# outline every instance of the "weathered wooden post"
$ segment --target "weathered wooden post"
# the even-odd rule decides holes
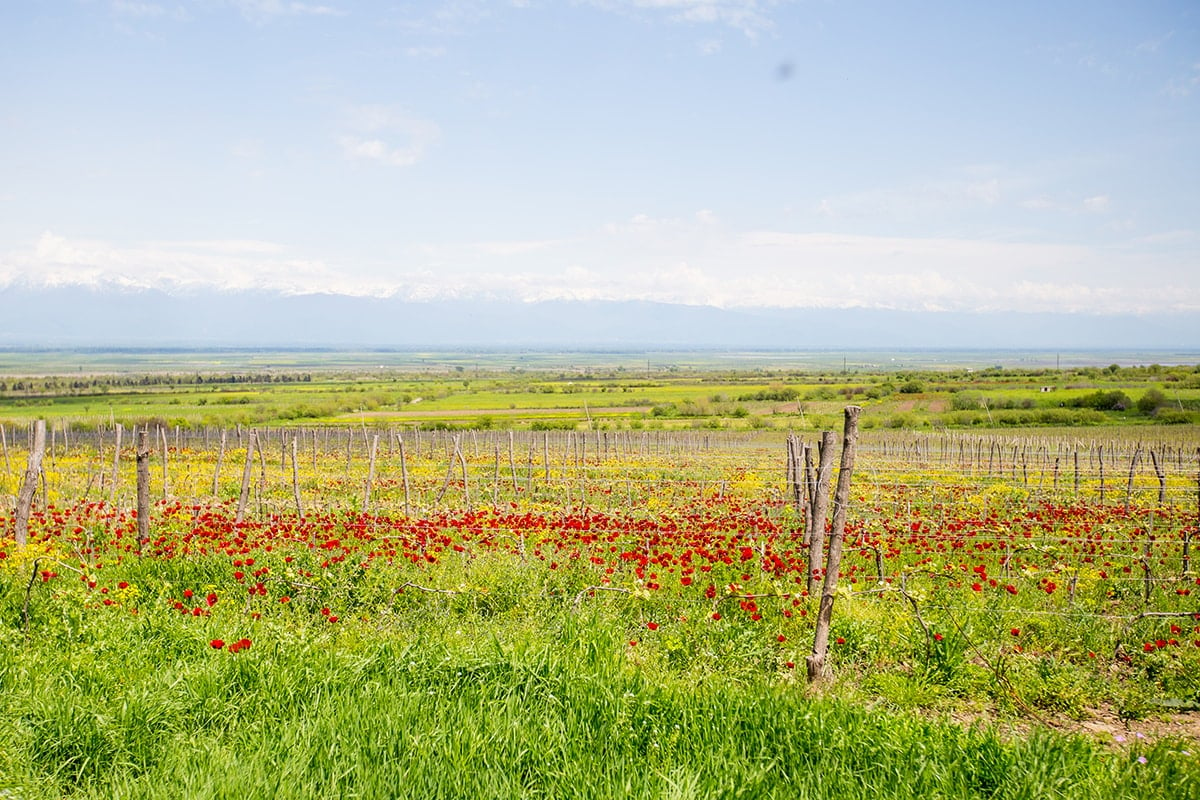
[[[832,464],[836,435],[831,431],[824,431],[821,435],[819,447],[819,463],[815,484],[811,487],[814,493],[810,500],[810,504],[813,510],[809,535],[809,573],[806,587],[810,596],[815,592],[818,582],[818,572],[824,560],[825,528],[830,498],[829,488],[832,477]]]
[[[15,539],[18,546],[23,548],[27,543],[28,525],[33,499],[35,495],[41,470],[46,441],[46,424],[44,419],[37,419],[34,424],[33,441],[26,470],[18,494],[15,515]]]
[[[847,406],[845,410],[844,435],[834,506],[832,526],[829,541],[828,559],[814,638],[812,654],[806,660],[808,679],[810,683],[826,677],[828,673],[826,662],[828,641],[843,544],[847,509],[850,497],[851,479],[855,460],[859,417],[862,408],[858,406]]]
[[[168,441],[165,427],[160,427],[159,429],[162,451],[162,496],[165,501],[169,494],[168,447]]]
[[[1149,452],[1157,479],[1159,484],[1158,503],[1160,507],[1165,503],[1166,495],[1166,478],[1164,466],[1162,465],[1155,451],[1152,448]]]
[[[401,464],[401,468],[404,491],[405,513],[406,517],[410,516],[411,512],[410,505],[410,487],[406,459],[404,440],[399,434],[397,435]]]
[[[147,426],[135,428],[136,490],[137,514],[137,547],[140,554],[149,539],[150,497],[150,474],[149,470],[150,450],[147,440],[148,436]]]
[[[369,466],[365,489],[362,509],[364,514],[369,513],[370,509],[372,486],[374,479],[379,436],[376,433],[371,440],[369,452]]]
[[[235,524],[243,521],[246,507],[249,497],[250,485],[254,459],[254,452],[257,440],[255,429],[251,428],[248,433],[246,447],[246,454],[238,505],[235,520]]]
[[[119,422],[115,427],[116,442],[115,443],[111,485],[110,488],[110,503],[116,503],[116,493],[118,488],[119,470],[123,427]]]
[[[291,443],[292,484],[296,513],[299,518],[303,518],[303,512],[298,477],[298,448],[297,437],[293,435]]]
[[[1128,515],[1131,507],[1131,498],[1134,485],[1135,472],[1142,448],[1141,442],[1138,442],[1132,457],[1129,468],[1127,488],[1124,505],[1125,511]]]
[[[215,501],[218,495],[219,489],[219,479],[225,453],[227,437],[227,430],[222,427],[219,450],[214,471],[212,485],[212,495]]]

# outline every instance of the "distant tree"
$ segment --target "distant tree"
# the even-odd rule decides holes
[[[1139,413],[1148,416],[1153,415],[1160,407],[1164,406],[1168,403],[1168,399],[1164,393],[1156,388],[1150,388],[1143,393],[1136,403],[1136,407]]]

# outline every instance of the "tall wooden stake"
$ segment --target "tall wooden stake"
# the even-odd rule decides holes
[[[118,484],[121,447],[123,429],[122,425],[118,423],[115,427],[116,439],[113,464],[112,477],[110,489],[110,503],[115,503]]]
[[[149,470],[150,450],[147,440],[148,434],[147,427],[135,428],[136,487],[137,517],[137,542],[138,552],[141,553],[149,538],[150,498],[150,474]]]
[[[830,497],[829,489],[832,473],[832,464],[836,435],[831,431],[823,431],[821,437],[819,451],[819,463],[815,484],[811,487],[815,495],[809,500],[813,510],[809,540],[809,572],[806,589],[811,597],[817,587],[819,571],[824,560],[825,532],[825,522],[827,517]]]
[[[213,476],[212,487],[212,493],[214,500],[217,498],[219,487],[219,479],[225,453],[227,437],[227,430],[223,428],[221,432],[219,451]]]
[[[235,519],[235,523],[241,523],[244,518],[246,506],[249,498],[250,484],[254,460],[254,452],[256,444],[256,431],[252,428],[248,432],[246,454],[238,505]]]
[[[371,440],[369,454],[369,466],[364,495],[363,506],[363,514],[369,513],[371,497],[372,486],[375,475],[376,458],[379,438],[378,434],[374,434]]]
[[[293,493],[297,516],[303,519],[303,513],[298,478],[298,448],[297,437],[293,435],[291,443],[292,479]]]
[[[15,515],[16,530],[15,537],[18,547],[26,547],[28,532],[28,522],[41,471],[46,441],[46,420],[39,419],[34,422],[33,444],[29,454],[28,464],[18,494]]]
[[[404,442],[403,438],[398,435],[399,455],[400,453],[402,477],[404,489],[405,507],[405,517],[410,516],[410,489]]]
[[[851,479],[855,461],[859,416],[862,408],[858,406],[846,406],[845,411],[844,436],[834,506],[833,519],[829,542],[828,559],[814,638],[813,650],[806,663],[809,683],[824,678],[828,675],[826,664],[828,641],[843,545],[847,509],[850,497]]]

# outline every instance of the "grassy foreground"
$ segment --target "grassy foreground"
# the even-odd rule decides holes
[[[632,644],[621,610],[603,598],[579,608],[558,599],[493,615],[433,600],[367,621],[285,613],[252,619],[219,603],[204,617],[156,612],[148,600],[143,613],[84,611],[68,599],[34,591],[33,635],[22,632],[23,580],[5,586],[0,669],[0,797],[298,797],[546,798],[661,797],[843,798],[848,797],[1200,797],[1200,764],[1180,745],[1166,740],[1112,751],[1084,738],[1041,732],[1011,741],[984,727],[967,728],[811,696],[788,673],[744,668],[735,656],[706,675],[673,671]],[[200,558],[174,578],[202,582],[208,565]],[[231,653],[235,635],[252,645]],[[217,650],[212,640],[222,633],[230,642]]]

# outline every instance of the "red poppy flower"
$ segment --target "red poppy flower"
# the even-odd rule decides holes
[[[210,642],[211,647],[218,650],[222,649],[225,645],[225,643],[222,639],[216,638]]]

